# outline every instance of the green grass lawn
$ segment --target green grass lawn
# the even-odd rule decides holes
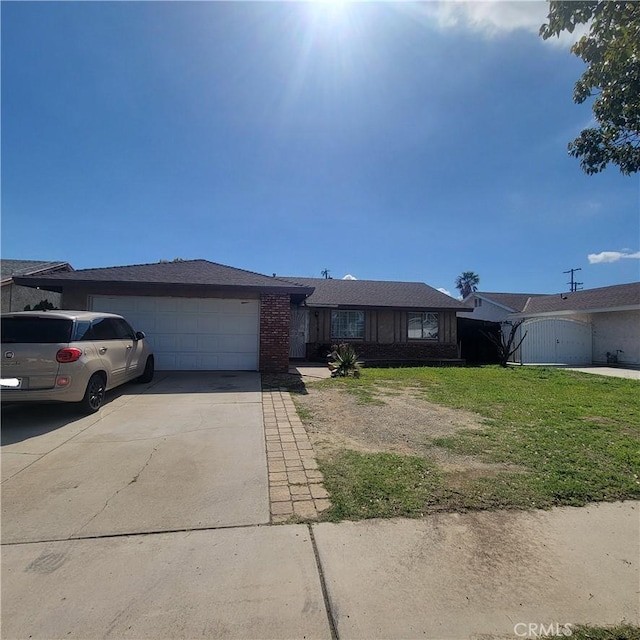
[[[433,445],[487,462],[517,464],[518,471],[487,474],[456,474],[443,471],[427,458],[391,454],[361,453],[346,450],[318,460],[334,505],[326,516],[330,519],[406,516],[416,517],[432,511],[507,508],[546,508],[558,505],[583,505],[589,502],[640,499],[640,384],[636,381],[538,367],[435,368],[365,369],[359,379],[332,379],[317,384],[342,388],[369,403],[383,401],[385,391],[412,388],[415,395],[431,402],[478,413],[487,420],[482,429],[462,431],[451,437],[434,439]]]
[[[612,627],[596,627],[581,625],[575,625],[571,630],[571,638],[574,640],[640,640],[640,628],[633,625],[624,624]]]

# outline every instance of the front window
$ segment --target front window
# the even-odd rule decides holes
[[[408,313],[408,339],[421,339],[438,340],[438,313],[412,313]]]
[[[364,338],[364,311],[331,311],[331,337],[340,339],[359,338]]]

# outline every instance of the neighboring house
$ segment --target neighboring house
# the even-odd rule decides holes
[[[464,298],[463,303],[474,308],[472,318],[474,320],[489,322],[503,322],[513,313],[522,311],[530,298],[539,296],[545,294],[505,293],[475,292]],[[468,318],[468,314],[458,316]]]
[[[520,332],[527,331],[527,336],[520,350],[515,356],[515,361],[525,364],[541,363],[582,365],[597,364],[619,364],[623,366],[640,366],[640,283],[631,283],[568,293],[531,297],[521,311],[510,315],[511,319],[525,318]]]
[[[456,312],[464,310],[464,304],[424,284],[369,281],[352,281],[270,277],[203,260],[182,261],[85,270],[17,278],[19,284],[62,293],[62,308],[116,312],[125,316],[135,327],[148,335],[156,356],[156,367],[161,370],[259,370],[265,372],[287,372],[290,354],[304,358],[320,345],[346,341],[356,343],[358,351],[366,360],[439,361],[457,359]]]
[[[1,312],[16,311],[23,311],[27,305],[32,307],[46,298],[55,308],[60,306],[61,298],[60,294],[46,291],[40,291],[29,287],[21,286],[15,283],[14,278],[18,276],[38,275],[74,271],[68,262],[58,262],[27,260],[13,260],[1,259],[0,263],[1,279]]]
[[[472,308],[449,296],[423,283],[358,280],[344,280],[286,277],[288,281],[314,290],[297,308],[292,309],[291,356],[304,358],[323,357],[331,343],[351,343],[365,363],[405,363],[459,361],[456,313],[466,310],[472,312]]]
[[[154,350],[157,370],[258,370],[268,372],[287,372],[289,360],[289,324],[291,304],[300,304],[313,289],[263,275],[203,260],[179,261],[85,270],[19,278],[19,283],[62,293],[62,308],[113,312],[125,316],[136,329],[146,333]]]
[[[530,298],[541,294],[482,292],[477,291],[470,294],[462,301],[465,305],[473,307],[473,313],[470,317],[468,313],[458,313],[458,337],[461,349],[461,356],[468,362],[478,364],[494,364],[500,361],[498,350],[489,335],[495,340],[499,340],[500,323],[506,322],[510,315],[523,309]]]

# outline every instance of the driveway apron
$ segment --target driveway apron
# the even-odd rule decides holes
[[[158,532],[269,523],[269,500],[259,375],[245,372],[180,372],[157,375],[155,382],[145,386],[127,385],[97,415],[76,419],[69,407],[10,407],[3,415],[2,543],[29,542],[132,533]]]

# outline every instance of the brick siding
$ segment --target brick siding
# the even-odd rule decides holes
[[[426,342],[415,342],[383,344],[368,342],[359,342],[353,341],[351,343],[359,357],[365,364],[369,361],[373,362],[391,362],[396,363],[404,361],[411,362],[426,362],[443,359],[458,359],[458,352],[457,345],[453,343]],[[307,344],[309,358],[315,356],[317,351],[317,345]],[[347,339],[341,342],[349,342]]]
[[[261,372],[276,373],[287,373],[289,365],[289,339],[290,317],[290,296],[286,294],[262,294],[260,300],[260,358],[259,367]]]

